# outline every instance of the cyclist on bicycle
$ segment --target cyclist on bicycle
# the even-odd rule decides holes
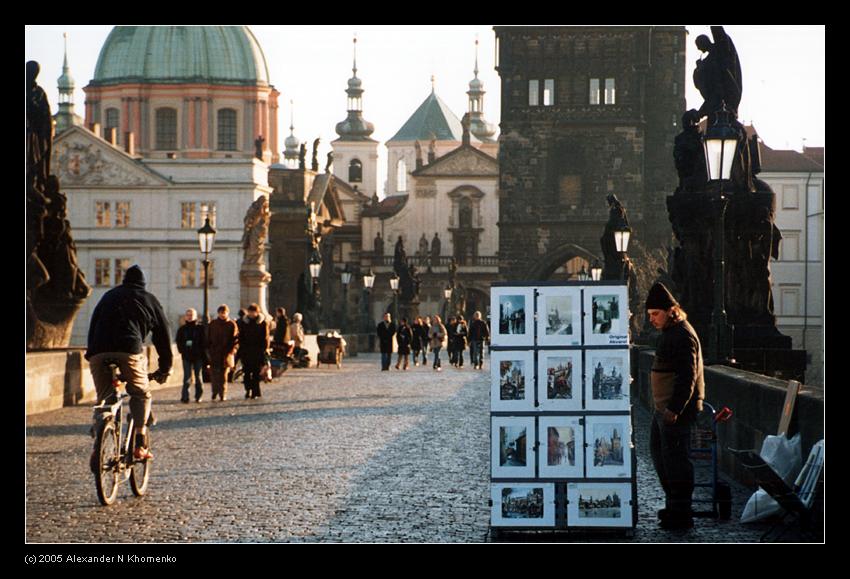
[[[108,291],[100,300],[92,314],[88,336],[88,347],[85,356],[89,363],[99,402],[105,400],[114,401],[116,392],[112,382],[112,372],[108,364],[116,362],[121,374],[126,381],[126,389],[130,397],[130,408],[134,422],[135,445],[134,458],[138,460],[152,459],[147,434],[147,423],[151,408],[151,398],[147,369],[147,360],[143,352],[143,343],[150,332],[159,357],[159,368],[150,378],[163,384],[170,374],[172,363],[171,339],[169,325],[160,303],[155,296],[145,290],[146,279],[139,265],[133,265],[125,273],[122,285]]]

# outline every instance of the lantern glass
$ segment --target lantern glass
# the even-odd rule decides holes
[[[731,171],[737,144],[737,138],[717,138],[707,135],[705,141],[705,150],[707,167],[709,180],[729,180],[731,175]]]
[[[397,275],[392,275],[394,276],[389,279],[391,288],[394,291],[398,291],[399,279]]]
[[[589,276],[584,265],[582,268],[578,274],[578,279],[582,281],[585,281],[589,279]]]
[[[444,289],[444,296],[446,300],[450,300],[451,299],[452,291],[453,291],[452,288],[448,287]]]
[[[309,267],[312,278],[315,279],[319,278],[321,269],[321,264],[320,262],[318,263],[310,263]]]
[[[598,281],[601,279],[602,269],[598,262],[591,268],[591,276],[593,281]]]
[[[616,248],[618,252],[623,253],[627,252],[628,247],[630,239],[631,231],[626,229],[624,230],[614,231],[614,235]]]
[[[353,274],[349,271],[345,270],[341,272],[341,278],[342,284],[346,286],[350,283],[352,275]]]
[[[375,279],[375,275],[370,269],[369,272],[363,275],[363,279],[364,287],[368,289],[372,289]]]
[[[215,229],[211,227],[209,220],[207,216],[204,226],[197,231],[200,249],[203,254],[208,254],[212,252],[216,233],[217,233]]]

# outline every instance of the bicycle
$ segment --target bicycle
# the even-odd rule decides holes
[[[93,408],[93,425],[90,432],[94,439],[94,454],[90,465],[94,475],[98,498],[103,505],[109,506],[116,500],[119,482],[129,481],[133,494],[139,497],[144,496],[148,487],[151,467],[149,459],[139,460],[134,459],[135,442],[133,417],[129,410],[127,402],[130,397],[126,392],[119,394],[120,385],[127,381],[118,373],[118,360],[108,360],[107,365],[112,369],[112,383],[116,391]],[[148,379],[163,383],[167,377],[160,372],[148,373]],[[146,425],[150,427],[157,424],[152,411]],[[128,421],[122,420],[125,415],[130,416]]]

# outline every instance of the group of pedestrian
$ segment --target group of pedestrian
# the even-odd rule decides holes
[[[422,317],[418,315],[411,325],[406,318],[402,318],[398,326],[393,321],[390,313],[386,313],[376,329],[380,347],[382,364],[382,371],[389,371],[392,362],[393,340],[395,339],[398,357],[395,366],[396,370],[407,370],[410,365],[410,356],[412,352],[414,366],[426,365],[428,361],[427,356],[429,349],[434,355],[432,368],[436,371],[442,371],[440,354],[443,349],[448,350],[450,363],[457,368],[462,368],[464,363],[463,351],[469,346],[474,369],[483,369],[483,344],[489,340],[489,328],[479,312],[475,312],[472,323],[468,325],[462,316],[451,316],[446,327],[439,315]]]

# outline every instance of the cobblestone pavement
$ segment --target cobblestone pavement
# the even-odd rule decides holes
[[[155,458],[148,495],[138,500],[123,483],[116,503],[108,508],[98,503],[88,462],[93,442],[89,436],[90,406],[71,407],[26,418],[26,540],[32,543],[223,542],[489,542],[489,373],[447,366],[441,374],[422,367],[380,373],[378,355],[362,355],[345,361],[342,369],[293,369],[264,387],[261,400],[245,400],[241,384],[231,385],[228,401],[211,403],[207,384],[203,404],[180,404],[178,387],[154,392],[154,407],[159,423],[151,432]],[[664,500],[648,455],[648,413],[636,411],[640,526],[631,540],[616,535],[568,536],[565,540],[660,542],[755,542],[764,528],[741,525],[736,521],[750,492],[735,485],[732,522],[698,519],[695,530],[676,534],[658,530],[654,514]],[[564,535],[513,533],[501,540],[524,541],[564,540]]]

